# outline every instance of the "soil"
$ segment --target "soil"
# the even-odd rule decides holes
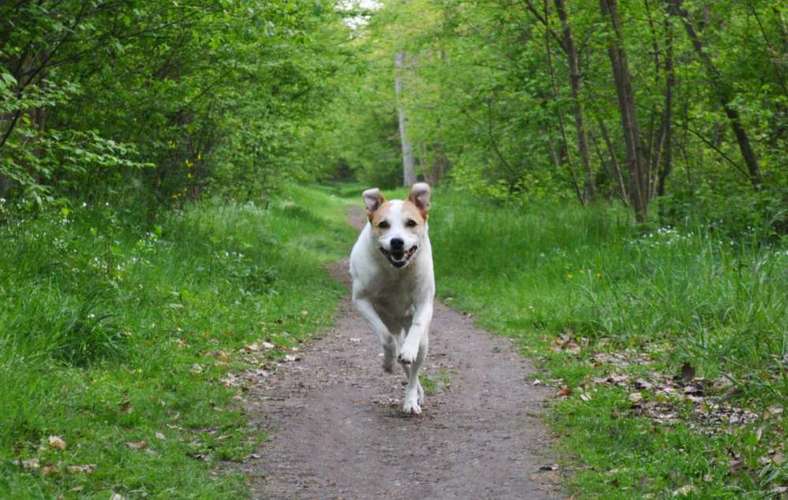
[[[530,383],[533,367],[516,350],[508,339],[497,337],[475,327],[471,318],[436,302],[430,337],[430,352],[421,376],[427,394],[422,416],[404,416],[400,410],[405,378],[401,370],[392,375],[383,373],[381,350],[367,325],[347,299],[340,306],[335,326],[316,338],[299,353],[300,360],[286,363],[247,394],[247,409],[255,424],[268,432],[269,438],[242,466],[256,499],[538,499],[559,497],[558,474],[551,451],[551,439],[541,419],[547,395],[546,388]],[[332,275],[350,286],[346,260],[331,267]],[[350,222],[358,228],[363,219],[358,212],[350,212]]]

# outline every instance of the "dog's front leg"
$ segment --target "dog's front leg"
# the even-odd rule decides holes
[[[370,324],[374,332],[379,339],[383,348],[384,354],[383,369],[388,373],[393,372],[394,361],[397,356],[397,343],[395,337],[390,333],[371,303],[368,299],[361,297],[354,293],[353,302],[356,308],[359,312]]]
[[[424,397],[424,393],[418,377],[419,370],[427,355],[428,343],[428,331],[432,317],[433,307],[432,300],[428,299],[416,308],[411,326],[400,350],[399,360],[405,368],[408,379],[403,406],[403,411],[408,414],[420,414]]]
[[[399,362],[407,364],[414,362],[418,355],[420,347],[426,343],[426,338],[433,314],[433,301],[431,297],[418,304],[414,313],[413,320],[402,345],[399,354]]]

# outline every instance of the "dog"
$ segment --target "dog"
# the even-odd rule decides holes
[[[377,187],[362,192],[368,220],[352,250],[350,258],[350,272],[352,279],[352,298],[354,306],[369,323],[383,347],[383,370],[388,373],[393,373],[395,359],[402,365],[408,379],[402,411],[410,415],[420,415],[424,401],[424,392],[417,374],[428,354],[428,334],[432,318],[435,289],[432,253],[427,224],[431,194],[431,187],[425,183],[416,183],[412,187],[407,200],[386,201]]]

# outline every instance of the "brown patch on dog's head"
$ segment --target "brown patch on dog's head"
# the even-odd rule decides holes
[[[404,201],[402,205],[402,213],[409,219],[416,221],[419,224],[424,224],[427,218],[426,216],[426,212],[424,212],[415,204],[409,199]]]
[[[430,206],[431,192],[430,186],[426,183],[415,183],[411,189],[408,200],[418,211],[425,222],[427,219]]]
[[[369,218],[374,228],[378,228],[381,222],[385,220],[388,217],[391,206],[391,202],[383,201],[384,202],[371,213],[369,214]]]

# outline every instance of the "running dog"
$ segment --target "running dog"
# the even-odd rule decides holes
[[[377,188],[367,189],[363,194],[368,220],[352,250],[350,258],[353,303],[362,316],[369,322],[383,349],[383,370],[392,374],[395,360],[403,366],[408,380],[402,410],[409,415],[420,415],[424,399],[424,392],[419,381],[418,372],[427,355],[428,347],[428,332],[432,318],[435,289],[432,255],[427,223],[431,192],[430,186],[424,182],[413,185],[407,200],[386,201]]]

